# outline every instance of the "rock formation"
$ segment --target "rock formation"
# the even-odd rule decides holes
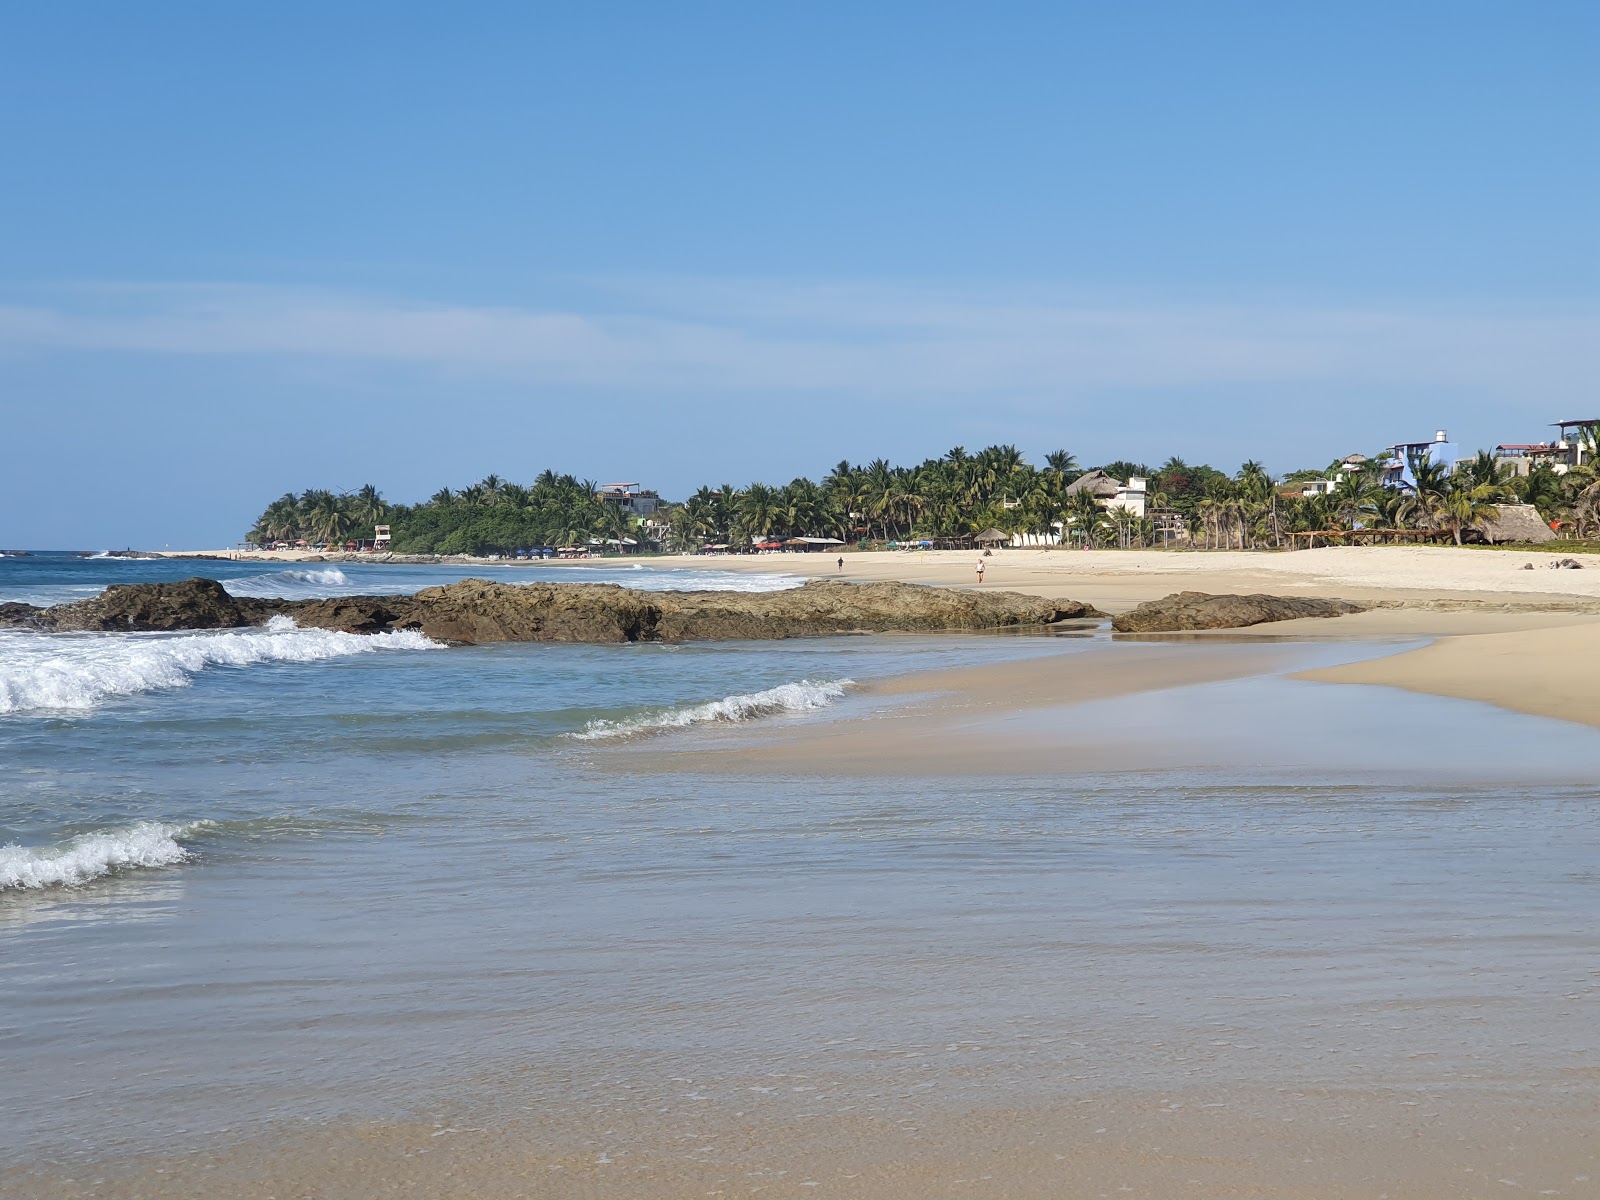
[[[859,632],[974,630],[1047,625],[1062,620],[1105,616],[1085,603],[1045,599],[1005,591],[959,591],[912,584],[811,581],[798,588],[777,592],[642,592],[608,584],[508,584],[472,579],[425,589],[411,596],[360,596],[313,600],[235,598],[214,580],[192,579],[176,583],[117,585],[90,599],[43,609],[19,604],[0,608],[0,624],[58,631],[147,631],[232,628],[263,624],[276,615],[288,616],[300,626],[363,633],[413,628],[437,640],[460,643],[519,641],[602,643],[723,639],[771,639]]]
[[[1254,595],[1215,595],[1191,591],[1174,594],[1161,600],[1148,602],[1113,618],[1112,627],[1116,632],[1137,633],[1239,628],[1263,623],[1306,618],[1332,617],[1364,611],[1364,607],[1344,600]]]

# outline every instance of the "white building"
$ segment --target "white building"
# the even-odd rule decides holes
[[[1146,515],[1148,490],[1146,478],[1141,477],[1130,477],[1126,482],[1118,486],[1114,495],[1106,501],[1104,506],[1108,511],[1121,509],[1141,519]]]

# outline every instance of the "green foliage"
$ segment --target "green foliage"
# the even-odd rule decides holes
[[[987,527],[1093,545],[1195,545],[1239,549],[1285,545],[1291,533],[1338,529],[1424,529],[1460,540],[1510,500],[1534,505],[1545,520],[1568,522],[1580,536],[1600,534],[1600,472],[1592,461],[1561,475],[1542,463],[1523,478],[1509,475],[1503,463],[1485,452],[1452,471],[1423,461],[1415,464],[1416,488],[1382,487],[1379,466],[1295,471],[1278,483],[1259,462],[1246,462],[1235,475],[1173,456],[1159,467],[1119,460],[1099,469],[1121,482],[1135,475],[1147,479],[1147,516],[1140,519],[1068,488],[1083,474],[1070,452],[1054,450],[1037,469],[1012,445],[994,445],[973,453],[960,446],[914,466],[896,466],[882,458],[860,465],[841,460],[819,482],[802,476],[781,485],[701,487],[682,503],[664,507],[648,530],[621,506],[598,498],[594,483],[546,470],[526,486],[492,475],[458,490],[443,488],[417,506],[389,505],[371,485],[343,494],[314,489],[273,500],[259,518],[248,540],[328,542],[371,538],[375,524],[390,524],[394,551],[422,553],[511,553],[521,548],[605,543],[644,550],[655,540],[675,552],[797,536],[834,537],[852,543],[968,536]],[[1303,496],[1288,483],[1336,477],[1332,495]]]
[[[610,539],[626,548],[626,538],[642,545],[646,540],[632,515],[616,504],[598,498],[595,484],[546,470],[530,487],[509,483],[494,474],[457,492],[444,487],[425,503],[412,507],[388,505],[371,485],[344,495],[311,489],[300,496],[286,495],[268,506],[247,539],[260,543],[303,539],[312,543],[372,538],[374,524],[391,524],[391,550],[409,553],[463,554],[512,553],[519,549],[589,543],[593,539]]]

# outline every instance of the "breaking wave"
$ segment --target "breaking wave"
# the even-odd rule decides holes
[[[659,711],[620,721],[595,720],[567,736],[580,740],[596,740],[622,738],[709,723],[737,723],[772,714],[805,712],[827,707],[843,696],[855,684],[852,679],[831,681],[803,680],[752,693],[731,695],[708,703]]]
[[[109,699],[150,691],[186,687],[199,672],[217,666],[242,667],[266,663],[305,663],[386,650],[435,648],[437,644],[411,630],[368,635],[296,628],[290,620],[277,616],[264,629],[183,634],[45,634],[21,631],[0,631],[0,714],[39,711],[89,711]]]
[[[15,844],[0,846],[0,890],[77,887],[124,869],[162,867],[185,862],[193,856],[180,840],[203,826],[204,822],[188,825],[174,825],[143,821],[129,825],[85,834],[49,847],[28,847]]]
[[[339,569],[303,569],[280,571],[223,581],[223,586],[231,595],[260,598],[318,598],[338,593],[351,587],[351,580]]]

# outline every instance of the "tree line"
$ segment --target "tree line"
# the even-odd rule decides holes
[[[995,445],[970,454],[962,446],[916,465],[898,467],[881,458],[857,466],[842,460],[818,482],[802,476],[782,485],[705,486],[644,524],[622,505],[599,499],[595,483],[547,470],[526,486],[493,475],[459,490],[444,488],[419,505],[389,504],[371,484],[349,494],[313,489],[269,503],[246,540],[332,543],[371,539],[375,524],[390,524],[393,551],[446,554],[512,553],[530,547],[605,544],[624,549],[696,550],[706,545],[748,546],[754,542],[796,536],[831,537],[863,543],[968,537],[990,527],[1094,546],[1182,545],[1241,549],[1284,545],[1294,532],[1358,528],[1432,531],[1460,542],[1467,530],[1497,517],[1499,503],[1531,503],[1546,521],[1566,522],[1581,537],[1600,533],[1600,480],[1594,458],[1562,475],[1542,463],[1520,478],[1487,451],[1453,469],[1423,461],[1412,464],[1415,487],[1384,487],[1380,456],[1353,467],[1338,463],[1274,478],[1259,462],[1248,461],[1232,474],[1173,456],[1159,466],[1119,460],[1095,469],[1120,482],[1136,476],[1147,480],[1146,516],[1103,504],[1090,489],[1072,487],[1086,472],[1071,453],[1058,449],[1036,468],[1012,445]],[[1301,495],[1297,483],[1314,478],[1337,479],[1330,494]]]

